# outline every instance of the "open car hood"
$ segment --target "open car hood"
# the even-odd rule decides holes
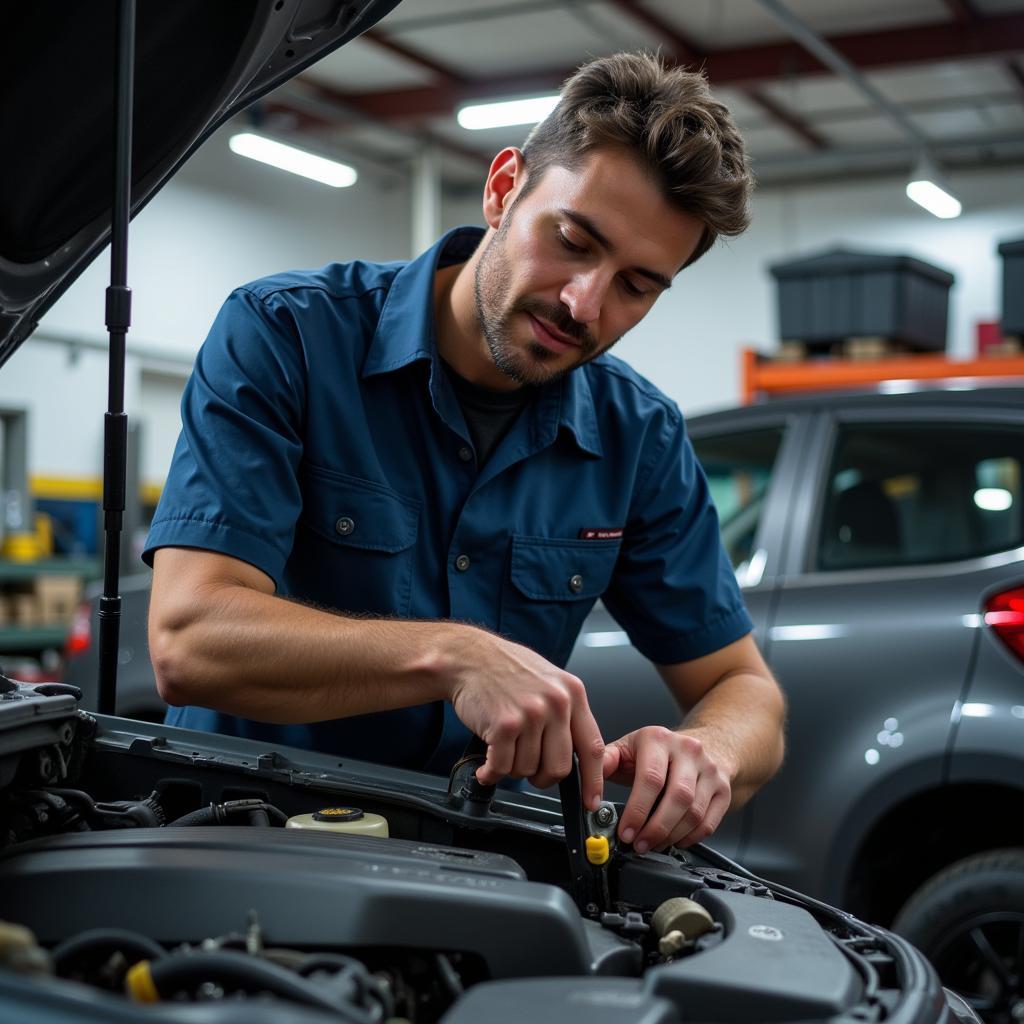
[[[117,5],[113,0],[84,4],[38,0],[6,10],[0,50],[0,119],[4,136],[4,158],[0,163],[0,366],[35,329],[40,318],[110,240],[114,183]],[[170,4],[141,0],[137,10],[133,156],[131,214],[135,215],[212,132],[240,110],[369,27],[398,5],[398,0],[232,0],[226,3],[183,0]]]

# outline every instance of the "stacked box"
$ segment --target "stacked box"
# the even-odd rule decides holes
[[[997,247],[1003,261],[1002,288],[1002,311],[1001,318],[1003,336],[1024,338],[1024,239],[1003,242]]]
[[[11,625],[18,627],[30,628],[40,625],[40,615],[38,599],[34,593],[17,592],[9,595],[8,599],[10,610],[10,617]]]
[[[839,249],[769,267],[778,285],[778,316],[780,341],[802,343],[812,353],[830,352],[851,339],[881,339],[917,351],[943,351],[946,346],[949,290],[955,279],[952,274],[917,259],[901,255],[885,255]]]
[[[76,576],[43,575],[35,580],[35,596],[37,603],[38,624],[46,626],[69,624],[81,599],[82,591],[82,580]]]

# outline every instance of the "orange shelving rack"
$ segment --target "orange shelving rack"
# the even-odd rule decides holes
[[[951,359],[945,355],[927,354],[908,354],[869,360],[841,358],[787,362],[767,359],[751,348],[744,348],[741,353],[743,400],[747,405],[762,399],[806,392],[870,387],[888,381],[978,380],[984,378],[1019,378],[1024,382],[1024,355],[988,356],[964,360]]]

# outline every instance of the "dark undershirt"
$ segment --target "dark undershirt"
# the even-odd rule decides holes
[[[499,391],[477,385],[460,376],[452,367],[442,360],[464,415],[476,453],[478,466],[482,466],[511,427],[524,407],[533,399],[534,388],[525,386],[509,391]]]

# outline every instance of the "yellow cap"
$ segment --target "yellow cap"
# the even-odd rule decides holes
[[[124,983],[127,991],[136,1002],[153,1003],[160,1001],[160,996],[153,981],[150,969],[150,961],[142,960],[133,965],[125,975]]]
[[[610,856],[608,837],[601,835],[593,835],[586,838],[586,852],[588,861],[592,864],[597,865],[602,865],[608,861]]]

